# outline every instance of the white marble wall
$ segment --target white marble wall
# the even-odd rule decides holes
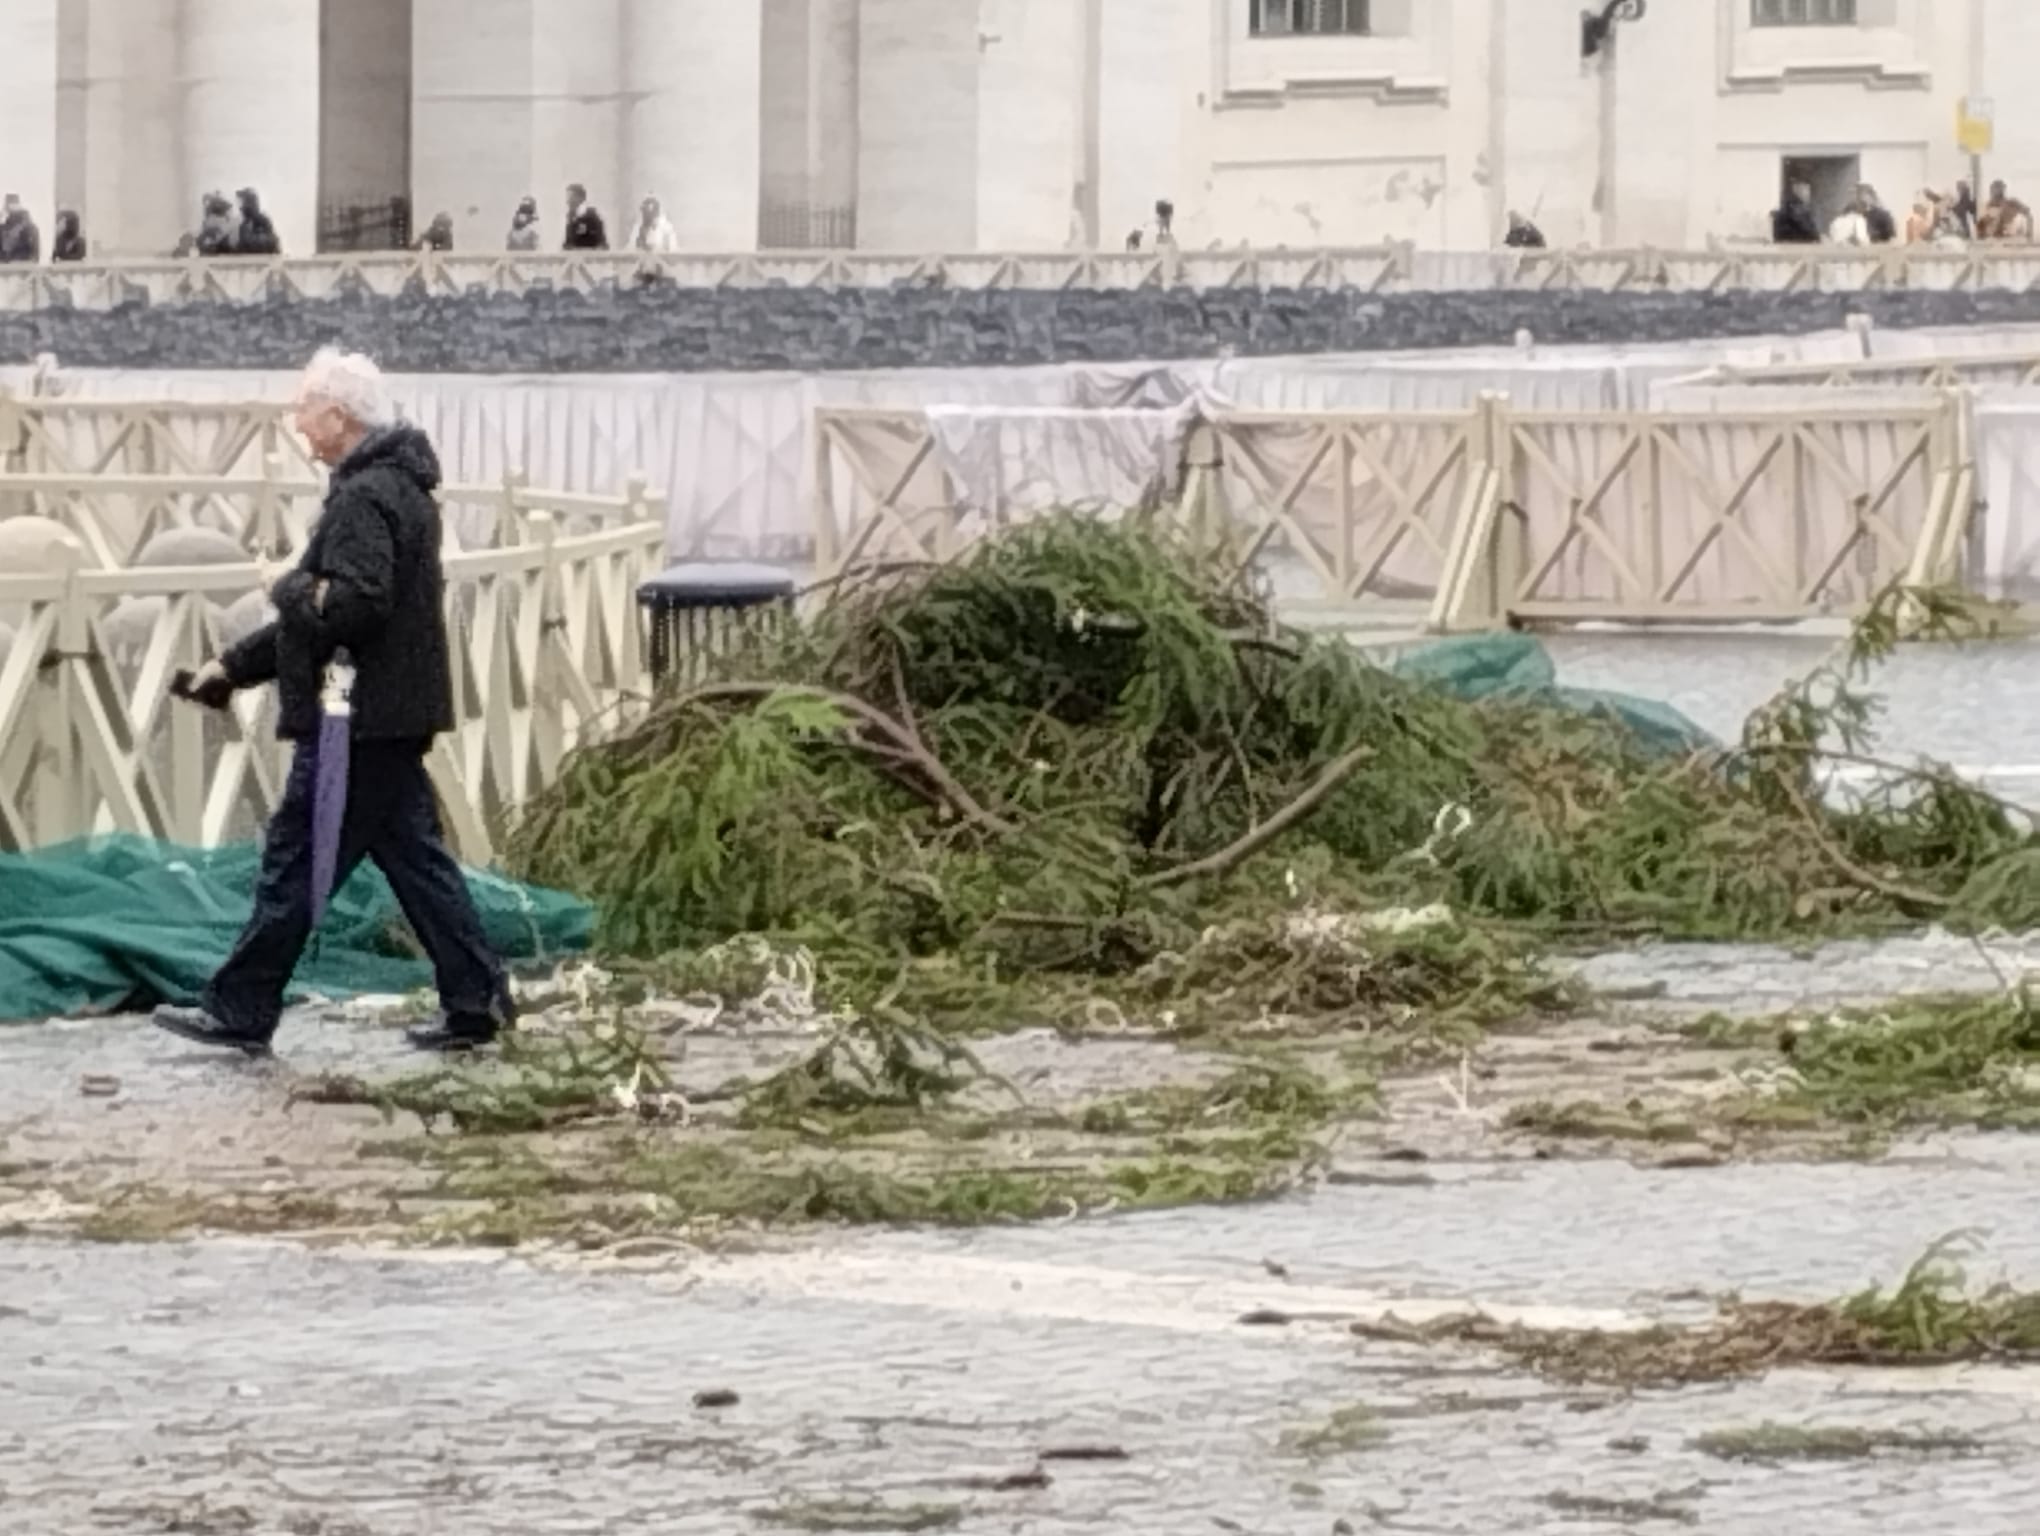
[[[760,105],[763,10],[762,0],[741,0],[717,6],[716,25],[704,28],[692,6],[668,0],[634,0],[628,18],[631,92],[622,130],[628,205],[617,210],[626,223],[613,236],[619,243],[628,236],[628,215],[647,192],[658,194],[684,248],[708,251],[748,251],[756,244],[760,179]]]
[[[1193,63],[1204,56],[1208,26],[1201,26],[1196,7],[1184,7],[1175,0],[1106,0],[1102,7],[1102,51],[1099,110],[1100,242],[1108,248],[1122,245],[1129,230],[1142,229],[1145,245],[1153,238],[1153,204],[1167,198],[1181,209],[1199,190],[1192,166],[1203,114],[1196,105],[1201,94]]]
[[[974,246],[989,249],[1064,249],[1081,233],[1076,200],[1082,161],[1078,136],[1083,128],[1085,0],[1034,0],[1026,5],[1008,2],[985,7],[978,47],[977,200]]]
[[[57,0],[6,0],[0,11],[0,192],[20,195],[42,229],[46,255],[54,221],[58,168],[57,126],[59,118],[58,96],[59,12]]]
[[[413,0],[412,192],[414,205],[430,214],[443,210],[453,214],[462,242],[475,249],[500,249],[517,202],[528,193],[541,197],[547,219],[547,245],[557,245],[560,235],[559,188],[540,187],[533,180],[533,0],[493,0],[480,8],[467,0]]]
[[[315,249],[318,205],[320,8],[317,0],[182,0],[176,83],[181,96],[182,202],[194,218],[198,199],[209,189],[231,196],[241,187],[256,187],[275,222],[286,253],[308,254]]]
[[[1062,248],[1094,218],[1100,243],[1113,249],[1168,196],[1182,245],[1365,243],[1392,237],[1463,248],[1497,239],[1509,206],[1534,214],[1554,242],[1694,244],[1764,234],[1785,153],[1851,153],[1899,210],[1926,180],[1945,187],[1968,168],[1954,141],[1955,102],[1973,90],[1996,100],[1999,141],[1984,171],[2040,196],[2040,99],[2021,88],[2040,30],[2033,0],[1861,0],[1862,27],[1752,28],[1748,0],[1670,0],[1617,27],[1612,57],[1579,58],[1579,0],[1374,0],[1375,37],[1263,39],[1248,36],[1248,0],[411,0],[410,181],[418,211],[454,213],[464,245],[496,245],[519,196],[537,194],[556,246],[566,182],[584,181],[623,240],[639,197],[657,191],[688,246],[740,251],[756,244],[763,197],[856,210],[861,244],[873,249]],[[207,189],[261,186],[291,251],[309,250],[320,196],[350,196],[393,160],[400,72],[321,67],[320,0],[0,0],[0,184],[25,193],[47,228],[59,198],[79,200],[97,246],[136,254],[168,249]],[[397,48],[403,0],[368,0],[382,20],[360,44]]]
[[[336,131],[320,133],[319,197],[324,204],[367,205],[399,194],[410,186],[410,142],[412,21],[410,0],[347,0],[331,6],[321,52],[320,110],[322,121]],[[426,208],[421,216],[428,221],[438,209]]]
[[[979,204],[986,183],[979,166],[981,110],[980,11],[1064,4],[1068,0],[863,0],[860,34],[860,80],[858,216],[860,244],[878,251],[974,249],[978,246]],[[1053,99],[1031,104],[1036,113],[1067,109]],[[1059,246],[1065,212],[1045,243]]]

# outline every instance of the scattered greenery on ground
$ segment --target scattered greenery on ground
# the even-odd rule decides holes
[[[293,1088],[293,1102],[369,1104],[389,1114],[410,1113],[432,1126],[443,1120],[458,1131],[494,1134],[545,1131],[575,1122],[637,1111],[643,1105],[656,1104],[671,1088],[663,1058],[641,1030],[621,1019],[595,1019],[566,1034],[511,1033],[503,1038],[500,1058],[481,1068],[456,1065],[374,1082],[343,1073],[319,1074]]]
[[[2040,1127],[2040,992],[2022,983],[1999,993],[1898,999],[1873,1008],[1842,1010],[1811,1021],[1791,1020],[1780,1031],[1781,1051],[1795,1070],[1780,1098],[1834,1120],[1894,1129],[1923,1125],[1958,1124],[2015,1128]]]
[[[1378,1446],[1389,1438],[1389,1432],[1379,1413],[1364,1403],[1337,1408],[1323,1422],[1284,1432],[1279,1443],[1284,1451],[1315,1460],[1346,1454]]]
[[[1568,1491],[1554,1491],[1543,1496],[1541,1502],[1556,1513],[1572,1519],[1600,1524],[1617,1523],[1627,1527],[1646,1522],[1664,1522],[1682,1525],[1696,1525],[1699,1517],[1689,1504],[1700,1489],[1661,1492],[1646,1499],[1613,1497]]]
[[[1539,1099],[1513,1107],[1504,1116],[1503,1125],[1507,1129],[1541,1137],[1643,1142],[1687,1142],[1695,1139],[1700,1129],[1695,1118],[1632,1101],[1622,1107],[1581,1100],[1558,1103]]]
[[[1955,1430],[1859,1426],[1790,1425],[1767,1421],[1753,1426],[1732,1427],[1703,1433],[1688,1442],[1691,1449],[1721,1460],[1760,1464],[1867,1459],[1886,1454],[1965,1455],[1980,1451],[1984,1444],[1975,1437]]]
[[[1657,1326],[1630,1331],[1533,1328],[1503,1325],[1479,1314],[1459,1315],[1406,1331],[1410,1338],[1481,1343],[1526,1368],[1561,1382],[1629,1387],[1682,1385],[1752,1376],[1780,1367],[1854,1365],[1921,1366],[1981,1360],[2040,1361],[2040,1294],[2000,1285],[1972,1293],[1952,1256],[1959,1239],[1948,1239],[1929,1250],[1890,1292],[1874,1287],[1840,1301],[1817,1303],[1727,1301],[1710,1323],[1693,1327]]]
[[[914,1532],[952,1529],[961,1523],[965,1512],[959,1504],[923,1502],[893,1504],[882,1500],[829,1499],[796,1501],[753,1511],[753,1518],[762,1525],[784,1529],[818,1532]]]

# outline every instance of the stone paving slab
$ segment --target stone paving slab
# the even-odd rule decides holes
[[[1687,1530],[1724,1533],[2024,1533],[2040,1518],[2040,1408],[2030,1373],[1935,1373],[1931,1382],[1795,1372],[1735,1388],[1621,1399],[1559,1393],[1469,1360],[1445,1362],[1320,1331],[1148,1325],[1109,1305],[1093,1317],[832,1294],[822,1266],[804,1295],[719,1260],[648,1274],[556,1273],[515,1262],[418,1262],[228,1244],[94,1249],[0,1244],[0,1347],[11,1389],[0,1398],[0,1527],[14,1536],[163,1531],[366,1532],[373,1536],[594,1536],[622,1530],[721,1532],[770,1529],[757,1516],[807,1500],[874,1499],[957,1507],[962,1531],[1051,1533],[1228,1530],[1322,1535],[1335,1529],[1469,1533]],[[1686,1446],[1699,1431],[1765,1420],[1965,1430],[1985,1443],[1978,1454],[1766,1468],[1713,1461]],[[1379,1443],[1312,1458],[1283,1439],[1355,1403],[1380,1414]],[[1107,1445],[1125,1460],[1044,1462],[1051,1486],[1000,1491],[958,1485],[1030,1470],[1045,1450]],[[1060,1234],[1083,1275],[1112,1264],[1124,1223]],[[739,1394],[728,1409],[697,1409],[694,1394],[715,1387]]]
[[[1441,1069],[1396,1086],[1384,1121],[1343,1148],[1330,1186],[1278,1203],[964,1232],[837,1232],[697,1250],[668,1240],[520,1259],[228,1241],[106,1246],[0,1239],[0,1536],[197,1532],[388,1536],[769,1531],[843,1500],[952,1513],[964,1532],[1585,1533],[2025,1534],[2040,1528],[2040,1371],[1781,1372],[1757,1383],[1630,1396],[1558,1390],[1467,1349],[1421,1351],[1352,1337],[1347,1318],[1423,1317],[1470,1304],[1535,1322],[1617,1326],[1700,1317],[1723,1290],[1812,1301],[1893,1279],[1929,1244],[1958,1227],[1979,1231],[1975,1278],[2040,1285],[2040,1227],[2030,1217],[2040,1141],[1978,1134],[1919,1139],[1874,1162],[1737,1164],[1701,1169],[1484,1151],[1505,1093],[1499,1079]],[[352,1176],[352,1151],[381,1125],[373,1113],[282,1107],[297,1073],[344,1066],[383,1075],[410,1064],[388,1027],[321,1014],[294,1023],[277,1066],[227,1062],[123,1020],[0,1031],[0,1159],[87,1157],[104,1175],[293,1183]],[[1996,984],[1973,944],[1932,935],[1895,944],[1785,952],[1683,949],[1594,964],[1600,984],[1663,983],[1642,1013]],[[1766,1421],[1968,1433],[1978,1453],[1759,1466],[1713,1460],[1688,1447],[1694,1435]],[[1601,1064],[1648,1074],[1652,1058],[1591,1047],[1651,1036],[1648,1022],[1594,1021],[1490,1043],[1482,1068],[1550,1091]],[[1070,1048],[1023,1036],[988,1046],[989,1064],[1058,1099],[1108,1091],[1152,1059],[1153,1045],[1117,1040]],[[777,1037],[690,1041],[689,1073],[785,1059],[812,1041],[790,1030]],[[1356,1406],[1374,1415],[1375,1443],[1310,1456],[1293,1439]],[[1044,1462],[1048,1486],[1000,1486],[1056,1447],[1103,1445],[1126,1459]],[[1383,1163],[1383,1150],[1414,1138],[1434,1148],[1427,1162]],[[2000,966],[2036,960],[2031,942],[1993,947]],[[696,1392],[734,1389],[733,1407],[700,1409]],[[81,1091],[94,1076],[119,1079],[111,1099]],[[1284,1327],[1241,1322],[1271,1308],[1294,1319]]]

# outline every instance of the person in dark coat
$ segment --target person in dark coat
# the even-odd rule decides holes
[[[0,263],[15,264],[32,264],[41,260],[40,232],[18,195],[8,193],[0,206]]]
[[[1819,244],[1822,237],[1819,221],[1811,205],[1811,184],[1796,182],[1791,185],[1781,206],[1772,214],[1772,239],[1777,244]]]
[[[1504,241],[1505,247],[1517,249],[1546,249],[1546,240],[1540,229],[1528,218],[1512,210],[1508,215],[1509,227]]]
[[[605,224],[600,214],[588,201],[585,188],[577,183],[567,188],[568,222],[564,248],[571,251],[580,250],[607,251],[609,247]]]
[[[454,247],[454,226],[452,217],[449,213],[441,212],[433,219],[417,242],[416,249],[450,253]]]
[[[180,242],[179,255],[197,254],[200,258],[235,255],[235,237],[231,205],[225,197],[215,192],[206,194],[202,200],[202,216],[198,229]]]
[[[1874,187],[1866,183],[1860,185],[1858,191],[1858,205],[1866,224],[1869,239],[1872,244],[1892,243],[1896,240],[1898,231],[1894,215],[1882,202]]]
[[[52,250],[52,261],[59,263],[74,263],[86,261],[88,253],[87,244],[83,236],[80,217],[73,209],[59,210]]]
[[[236,194],[241,216],[235,246],[236,254],[252,256],[277,256],[281,254],[280,240],[272,219],[262,209],[258,194],[253,188],[243,188]]]
[[[1979,210],[1971,183],[1965,179],[1957,182],[1952,209],[1952,215],[1962,239],[1971,239],[1975,237]]]
[[[502,965],[492,951],[458,865],[444,842],[426,758],[432,740],[454,724],[440,552],[439,463],[426,435],[394,418],[379,371],[366,359],[328,350],[315,358],[300,390],[295,424],[317,458],[333,468],[324,510],[297,566],[270,589],[278,618],[200,670],[187,689],[194,702],[223,709],[236,691],[275,682],[279,697],[278,736],[298,744],[281,803],[270,821],[251,919],[197,1008],[160,1008],[157,1025],[191,1041],[265,1055],[279,1023],[285,992],[310,932],[313,807],[324,670],[343,649],[354,669],[348,796],[340,830],[336,887],[367,857],[380,868],[434,967],[443,1012],[436,1024],[409,1032],[418,1049],[441,1051],[473,1049],[491,1042],[515,1017]]]

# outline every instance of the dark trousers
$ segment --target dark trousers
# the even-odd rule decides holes
[[[421,744],[369,742],[353,746],[335,879],[338,888],[366,857],[380,868],[435,970],[441,1002],[450,1023],[475,1025],[506,1016],[506,983],[457,864],[445,844]],[[276,1031],[285,992],[310,934],[312,827],[316,753],[308,744],[295,751],[282,801],[269,824],[251,919],[230,957],[208,986],[202,1005],[214,1018],[236,1032],[266,1039]]]

